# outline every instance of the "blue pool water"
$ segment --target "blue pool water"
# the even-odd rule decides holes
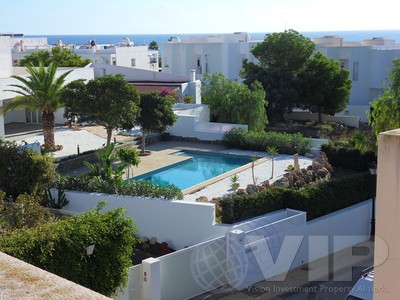
[[[253,160],[248,156],[243,156],[209,153],[193,151],[180,151],[173,154],[176,155],[192,156],[192,158],[183,162],[144,174],[133,178],[135,180],[148,180],[154,183],[163,185],[172,184],[183,190],[192,186],[249,163]]]

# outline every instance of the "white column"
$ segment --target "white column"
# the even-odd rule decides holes
[[[159,259],[155,258],[149,258],[142,261],[142,300],[161,300],[161,292],[160,269],[160,263]]]
[[[5,136],[4,119],[4,115],[0,115],[0,139],[4,141],[5,140]],[[0,100],[0,107],[3,106],[3,102],[4,101]]]
[[[376,211],[376,231],[374,261],[375,268],[374,281],[374,300],[387,299],[395,299],[399,297],[400,293],[399,277],[400,271],[400,240],[399,236],[400,220],[400,128],[379,134],[378,157]]]
[[[245,278],[247,270],[245,247],[245,233],[241,230],[236,229],[229,232],[227,238],[227,268],[226,272],[227,280],[228,284],[237,290],[243,289],[242,285],[244,277]]]

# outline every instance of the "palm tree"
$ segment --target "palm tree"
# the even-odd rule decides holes
[[[4,114],[17,108],[27,108],[30,110],[37,110],[41,111],[44,140],[44,144],[45,148],[52,151],[56,150],[54,135],[55,119],[54,112],[63,106],[60,96],[65,79],[73,70],[69,71],[56,78],[57,65],[51,62],[47,68],[45,68],[44,64],[41,60],[39,63],[39,68],[32,65],[26,67],[29,76],[27,78],[19,76],[13,76],[11,77],[19,81],[24,85],[13,84],[9,85],[20,90],[6,90],[8,91],[16,93],[20,95],[15,97],[9,102],[4,104],[4,106],[0,108],[0,114]]]
[[[273,178],[274,174],[274,155],[275,157],[278,153],[278,151],[276,147],[271,147],[273,146],[269,147],[268,147],[266,151],[267,151],[268,155],[272,156],[271,157],[272,163],[272,168],[271,179]]]

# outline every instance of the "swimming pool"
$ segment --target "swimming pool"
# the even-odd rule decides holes
[[[191,156],[192,158],[176,164],[160,169],[134,177],[133,180],[147,180],[162,185],[173,184],[182,190],[186,189],[197,184],[227,172],[249,163],[253,160],[248,156],[231,155],[193,151],[187,151],[185,150],[174,153],[173,155]]]

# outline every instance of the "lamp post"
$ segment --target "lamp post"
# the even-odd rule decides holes
[[[373,194],[372,201],[372,205],[371,224],[371,228],[370,239],[371,241],[374,240],[375,234],[375,201],[376,189],[375,187]],[[376,162],[374,162],[369,164],[369,170],[371,175],[375,178],[376,178],[377,170],[377,166]],[[374,186],[376,187],[376,181]]]

